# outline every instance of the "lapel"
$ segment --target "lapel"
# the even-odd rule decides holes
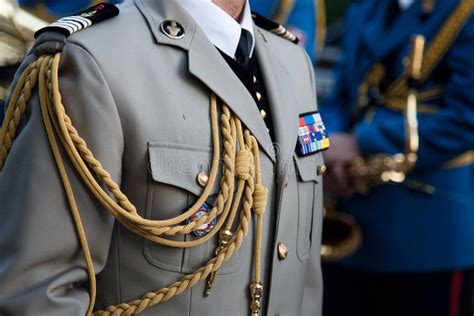
[[[298,101],[295,97],[291,79],[288,71],[283,64],[274,51],[272,51],[263,35],[259,29],[255,28],[256,47],[255,49],[267,92],[271,109],[275,132],[275,137],[278,167],[278,176],[285,177],[289,169],[295,149],[298,133],[298,124],[299,114],[297,110],[300,106],[294,103]]]
[[[275,154],[270,135],[265,124],[251,95],[220,54],[193,19],[177,1],[135,0],[137,6],[146,20],[158,44],[179,47],[188,52],[188,66],[189,72],[202,82],[213,92],[229,106],[256,138],[264,152],[275,162]],[[185,30],[185,36],[180,39],[171,39],[161,32],[160,27],[161,23],[167,20],[174,20],[180,23]]]

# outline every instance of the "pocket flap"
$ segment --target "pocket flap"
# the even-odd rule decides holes
[[[324,164],[323,158],[321,153],[317,153],[308,156],[298,157],[295,153],[294,158],[296,167],[296,171],[301,181],[311,181],[320,182],[322,177],[321,175],[318,175],[318,168]]]
[[[211,169],[212,159],[212,148],[208,147],[171,143],[148,142],[149,156],[149,171],[154,181],[167,184],[187,190],[197,196],[202,194],[204,187],[198,183],[198,174],[203,173],[209,175]],[[220,172],[219,172],[215,183],[210,194],[217,194],[219,189]]]

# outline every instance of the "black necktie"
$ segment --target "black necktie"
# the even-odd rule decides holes
[[[247,66],[250,58],[251,40],[251,35],[247,30],[243,29],[241,29],[241,34],[238,45],[235,55],[236,61],[240,64],[244,66]]]

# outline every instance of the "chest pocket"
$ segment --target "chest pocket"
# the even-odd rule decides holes
[[[194,204],[202,193],[204,187],[197,182],[199,174],[209,174],[212,160],[212,149],[208,147],[171,143],[154,143],[148,143],[149,159],[149,174],[147,188],[146,215],[147,219],[160,220],[168,219],[177,216],[185,211]],[[144,239],[143,249],[147,262],[162,270],[189,274],[205,264],[213,256],[217,242],[216,237],[200,246],[192,248],[174,248],[161,245]],[[219,271],[220,274],[229,274],[237,270],[241,263],[241,252],[244,251],[245,243]],[[221,176],[221,165],[218,176],[207,203],[213,207],[219,188],[219,180]],[[190,241],[195,237],[193,233],[186,235],[181,235],[170,239],[182,241]]]
[[[319,223],[322,216],[322,176],[318,174],[318,167],[324,164],[321,152],[305,157],[298,157],[295,153],[294,158],[297,176],[298,198],[298,224],[297,247],[297,255],[300,261],[304,261],[308,259],[310,255],[311,246],[315,240],[319,240],[315,234],[321,234],[320,229],[316,229],[315,222]]]

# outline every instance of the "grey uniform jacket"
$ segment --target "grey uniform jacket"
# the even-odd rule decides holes
[[[267,90],[275,128],[275,147],[252,97],[196,23],[176,1],[136,0],[121,4],[119,16],[90,27],[67,38],[58,33],[43,33],[23,65],[22,70],[40,55],[62,51],[59,78],[63,101],[74,125],[96,156],[145,218],[164,219],[177,216],[203,192],[195,177],[209,168],[212,154],[209,115],[209,99],[212,91],[225,101],[257,139],[260,145],[263,183],[269,190],[263,237],[263,282],[265,286],[262,315],[319,315],[322,285],[319,260],[322,211],[321,177],[317,175],[316,168],[323,163],[321,153],[299,159],[295,154],[299,114],[317,110],[312,66],[302,48],[265,30],[256,28],[256,52]],[[0,312],[1,316],[56,315],[84,315],[89,301],[85,265],[62,186],[44,130],[36,92],[30,101],[26,116],[0,177]],[[96,307],[100,308],[140,298],[144,293],[164,287],[201,266],[214,254],[215,240],[191,249],[170,248],[149,242],[127,230],[103,209],[69,166],[69,173],[91,249],[98,278],[98,297]],[[150,308],[142,315],[248,315],[248,286],[251,280],[253,235],[251,230],[241,249],[220,270],[210,297],[203,298],[204,282],[165,303]],[[159,30],[164,20],[177,20],[185,29],[185,36],[180,39],[170,39]],[[284,243],[290,252],[285,260],[279,260],[278,243]],[[305,287],[308,305],[301,311]]]

